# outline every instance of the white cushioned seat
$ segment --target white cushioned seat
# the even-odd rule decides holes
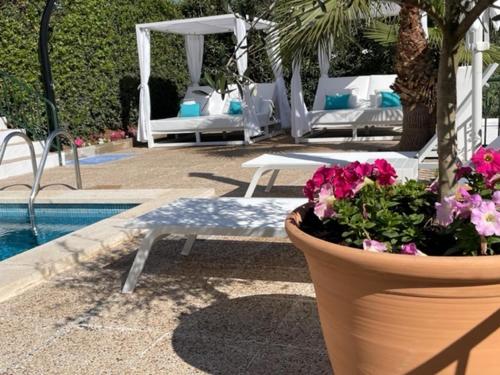
[[[369,76],[335,77],[337,78],[321,77],[319,81],[313,106],[313,110],[308,112],[308,119],[311,129],[318,128],[348,128],[352,127],[354,132],[354,125],[379,125],[386,126],[401,125],[403,118],[403,113],[401,107],[382,108],[373,104],[372,97],[381,91],[393,91],[390,87],[394,82],[396,75],[371,75]],[[326,95],[333,95],[339,93],[351,93],[356,96],[357,107],[335,110],[325,110],[325,101]],[[349,103],[352,105],[353,101]]]
[[[180,133],[185,132],[194,132],[204,130],[211,130],[215,131],[217,130],[226,131],[239,128],[243,129],[244,125],[241,115],[227,115],[222,114],[218,115],[214,115],[194,117],[179,117],[155,120],[151,120],[151,128],[153,133],[169,132],[173,133],[178,132]]]
[[[403,119],[403,112],[401,107],[387,108],[362,108],[335,110],[325,110],[309,111],[309,120],[312,127],[323,125],[344,125],[348,127],[353,124],[360,125],[367,125],[379,123],[384,123],[388,125],[401,123]]]

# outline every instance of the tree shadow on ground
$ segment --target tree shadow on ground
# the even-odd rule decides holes
[[[189,172],[188,177],[200,178],[235,186],[236,188],[222,195],[226,197],[243,197],[248,189],[249,182],[242,181],[232,178],[223,176],[219,176],[213,173],[203,172]],[[298,197],[303,198],[303,192],[302,194],[303,186],[285,186],[273,185],[271,192],[265,192],[265,188],[267,181],[265,176],[259,183],[252,197]]]
[[[332,374],[322,335],[315,301],[313,298],[289,294],[262,294],[230,299],[220,300],[210,306],[180,317],[180,322],[174,332],[172,342],[176,354],[189,364],[207,373],[224,375],[241,374]]]
[[[200,147],[197,152],[208,156],[223,157],[242,157],[253,158],[265,153],[309,152],[325,152],[348,151],[397,151],[397,141],[363,142],[319,143],[297,144],[291,136],[287,135],[281,135],[247,146],[208,147]]]

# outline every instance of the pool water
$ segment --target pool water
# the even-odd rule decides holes
[[[135,204],[35,204],[35,211],[38,233],[37,237],[33,234],[29,220],[27,204],[0,204],[0,261],[8,258],[32,248],[50,241],[84,227],[120,213],[136,206]]]

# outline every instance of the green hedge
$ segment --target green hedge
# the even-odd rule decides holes
[[[173,19],[182,17],[177,5],[169,1],[145,0],[139,2],[132,0],[121,0],[106,2],[98,0],[75,0],[71,1],[61,1],[62,7],[54,12],[51,22],[52,30],[50,51],[57,104],[61,123],[66,124],[77,135],[89,137],[109,128],[125,128],[130,124],[136,124],[139,77],[135,30],[136,23]],[[20,0],[1,4],[0,33],[0,70],[7,71],[41,90],[37,47],[39,24],[45,1],[41,0],[31,1]],[[183,39],[172,35],[152,34],[152,65],[151,90],[153,105],[153,117],[170,116],[176,113],[179,99],[182,95],[188,81],[183,50]]]
[[[200,0],[171,1],[167,0],[117,0],[105,2],[101,0],[62,0],[61,7],[54,12],[51,22],[52,30],[50,50],[56,98],[61,123],[69,127],[75,135],[89,138],[107,129],[126,128],[137,123],[139,73],[135,29],[135,24],[186,17],[195,17],[225,13],[224,0]],[[0,70],[6,71],[34,86],[41,92],[38,56],[38,29],[45,0],[17,0],[0,3]],[[152,33],[152,72],[150,82],[153,118],[174,116],[177,112],[179,102],[189,82],[185,58],[183,38],[175,35]],[[385,73],[392,71],[392,50],[380,47],[360,36],[356,36],[350,49],[337,51],[337,56],[332,61],[331,74],[335,76],[363,74]],[[221,34],[206,37],[204,71],[213,72],[220,69],[235,48],[230,34]],[[248,75],[257,82],[272,81],[272,74],[266,53],[263,49],[255,56],[251,56]],[[311,104],[319,75],[316,55],[303,63],[303,84],[307,104]],[[234,10],[240,13],[247,12],[258,14],[268,7],[270,0],[236,0],[231,2]],[[262,34],[251,34],[251,41],[262,41]],[[291,73],[285,68],[286,80]],[[365,49],[369,49],[368,55],[360,52]]]

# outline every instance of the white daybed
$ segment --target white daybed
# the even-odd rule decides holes
[[[291,133],[297,143],[307,143],[331,141],[341,142],[355,140],[388,140],[395,139],[395,135],[383,136],[372,136],[358,137],[358,129],[370,126],[394,127],[402,125],[403,115],[401,106],[384,108],[380,108],[380,97],[376,94],[382,91],[392,92],[391,85],[395,82],[396,75],[391,74],[385,75],[372,75],[330,78],[328,74],[330,63],[331,47],[320,46],[318,50],[318,58],[321,75],[318,84],[312,110],[308,110],[305,104],[300,73],[301,66],[300,61],[294,61],[292,65],[291,100],[292,113],[291,124]],[[353,94],[357,100],[350,100],[348,109],[330,110],[325,110],[325,101],[326,95],[344,94]],[[309,137],[316,131],[326,129],[348,129],[352,131],[352,135],[348,137],[314,138]]]
[[[311,131],[327,129],[348,129],[352,130],[352,140],[358,140],[357,129],[368,126],[399,126],[402,124],[403,114],[401,106],[384,108],[380,107],[377,102],[377,92],[384,91],[393,91],[390,87],[394,82],[396,75],[371,75],[369,76],[361,76],[330,78],[325,76],[320,78],[317,89],[313,106],[313,110],[308,112],[308,120]],[[356,107],[347,109],[333,110],[325,110],[325,101],[326,95],[332,95],[336,93],[346,93],[350,92],[357,97]]]
[[[178,117],[154,120],[150,120],[151,132],[153,137],[177,134],[194,133],[196,138],[195,144],[241,144],[242,141],[222,141],[202,142],[201,134],[241,131],[243,134],[243,142],[249,144],[270,134],[270,126],[277,124],[273,111],[274,107],[273,100],[275,83],[267,84],[254,84],[250,98],[254,106],[261,133],[251,138],[251,130],[246,124],[244,115],[233,115],[227,114],[230,100],[239,97],[236,90],[222,99],[221,95],[208,86],[189,87],[183,101],[193,100],[198,103],[202,109],[201,116],[191,117]],[[193,143],[182,142],[182,145],[193,145]],[[199,94],[200,90],[207,93],[206,95]],[[180,142],[174,143],[177,147]]]
[[[290,111],[285,84],[283,79],[281,63],[278,59],[273,69],[276,82],[268,84],[255,84],[255,88],[249,87],[244,89],[244,95],[242,99],[243,115],[229,115],[227,112],[229,96],[222,100],[221,96],[208,87],[199,87],[203,58],[204,34],[234,33],[236,37],[236,64],[240,75],[244,74],[247,69],[246,33],[251,26],[249,22],[234,14],[225,15],[168,21],[136,25],[141,77],[138,130],[137,137],[138,141],[148,143],[148,147],[229,144],[247,144],[271,135],[269,128],[271,124],[280,129],[290,127]],[[150,43],[151,31],[184,35],[187,60],[191,82],[184,99],[198,101],[202,109],[201,116],[191,117],[177,117],[165,119],[151,119],[150,97],[148,83],[150,75],[151,63]],[[243,133],[243,140],[233,141],[202,142],[202,133],[221,133],[239,131]],[[196,142],[155,143],[155,139],[172,134],[184,134],[195,133]],[[274,23],[259,19],[252,26],[258,30],[269,30]],[[208,96],[196,92],[201,90],[208,93]],[[238,95],[236,89],[230,96]],[[276,109],[276,117],[272,114]]]
[[[436,157],[437,139],[435,134],[420,151],[403,151],[395,152],[391,151],[373,152],[340,152],[304,153],[264,154],[243,163],[241,167],[256,169],[245,194],[246,198],[252,197],[259,181],[263,175],[272,172],[271,176],[264,191],[269,192],[274,184],[280,171],[296,169],[312,170],[321,166],[342,165],[355,161],[364,162],[371,162],[380,158],[388,160],[395,168],[400,180],[409,179],[418,179],[418,168],[436,168],[436,163],[429,160]],[[456,123],[458,143],[458,156],[463,161],[470,160],[473,151],[478,145],[474,145],[472,139],[472,66],[459,67],[457,74],[457,84],[460,88],[457,92],[457,108]],[[484,71],[482,79],[482,87],[486,84],[497,68],[499,64],[492,64]],[[488,145],[499,150],[500,147],[500,136]],[[476,139],[482,139],[479,134]]]

